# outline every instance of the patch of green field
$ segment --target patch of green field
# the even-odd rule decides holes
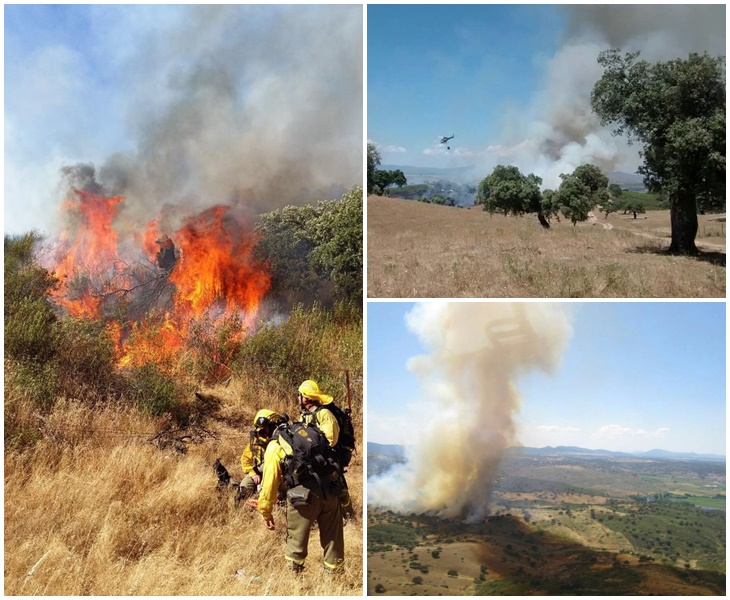
[[[690,496],[679,501],[682,502],[686,502],[698,507],[702,508],[722,510],[726,510],[726,499],[724,496],[720,498],[714,497]]]
[[[623,191],[620,199],[621,201],[632,200],[638,200],[642,202],[646,210],[665,210],[669,207],[667,203],[662,201],[660,196],[656,194],[650,193],[630,191]]]
[[[608,528],[621,533],[632,543],[638,552],[649,555],[659,561],[667,561],[671,564],[695,561],[699,568],[721,571],[725,569],[725,537],[726,527],[724,511],[707,511],[685,502],[657,501],[622,505],[605,509],[594,509],[595,519]]]

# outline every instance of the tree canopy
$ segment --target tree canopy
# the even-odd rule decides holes
[[[278,300],[288,305],[292,305],[298,302],[310,303],[315,300],[326,303],[327,299],[345,299],[357,303],[362,301],[363,239],[362,219],[363,209],[362,188],[356,188],[338,200],[320,201],[317,205],[289,206],[260,216],[257,229],[262,236],[256,247],[257,256],[269,264],[272,278],[270,294]]]
[[[587,220],[589,213],[598,204],[604,204],[610,199],[607,191],[608,179],[595,165],[585,164],[576,168],[572,174],[561,174],[562,183],[557,191],[555,201],[563,215],[571,220],[574,225],[578,222]]]
[[[491,213],[500,212],[506,215],[511,214],[516,216],[531,212],[536,212],[542,217],[542,194],[540,190],[542,179],[534,174],[525,175],[515,166],[509,166],[497,165],[492,173],[480,182],[477,193],[476,203],[482,205],[484,210]]]
[[[665,193],[670,200],[672,232],[671,253],[696,254],[697,213],[698,205],[704,210],[724,208],[726,188],[725,77],[725,58],[693,53],[686,58],[654,63],[638,60],[639,52],[622,54],[619,48],[600,52],[598,61],[605,71],[592,90],[592,106],[603,124],[616,124],[615,135],[626,134],[630,142],[637,141],[642,144],[643,164],[639,170],[649,191]]]

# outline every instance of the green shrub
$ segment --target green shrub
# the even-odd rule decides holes
[[[155,365],[150,364],[130,369],[126,375],[126,382],[128,394],[141,411],[157,416],[167,413],[175,413],[180,403],[181,391],[173,377],[163,372]]]

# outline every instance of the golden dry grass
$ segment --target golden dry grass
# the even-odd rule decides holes
[[[12,388],[6,388],[5,413],[17,425],[43,430],[43,437],[33,446],[21,451],[6,448],[4,466],[5,502],[5,595],[190,595],[323,596],[362,595],[363,567],[362,515],[345,527],[346,557],[345,573],[336,577],[323,575],[317,530],[312,532],[307,570],[298,578],[284,568],[285,516],[282,508],[275,513],[276,532],[267,531],[260,515],[248,506],[235,507],[232,494],[217,492],[212,462],[220,456],[234,479],[241,479],[239,456],[246,441],[249,418],[263,402],[244,380],[210,392],[222,400],[221,406],[204,426],[219,437],[189,446],[187,454],[161,450],[147,442],[161,422],[130,409],[82,406],[71,402],[61,403],[42,420],[29,400]],[[348,479],[356,508],[362,507],[362,452],[357,453],[349,470]],[[280,400],[271,402],[273,409],[295,411]],[[362,432],[361,418],[355,426]]]
[[[652,234],[638,235],[619,225],[630,222],[622,216],[611,215],[608,222],[617,225],[612,229],[605,229],[602,215],[594,222],[574,226],[567,222],[555,222],[550,230],[543,230],[534,215],[518,218],[487,214],[478,207],[462,209],[389,198],[370,196],[367,207],[367,289],[369,298],[530,297],[554,298],[591,297],[725,297],[724,248],[712,247],[713,252],[700,258],[670,256],[663,253],[669,242]],[[657,229],[654,219],[662,219],[668,224],[668,211],[651,216],[650,226]],[[711,236],[712,244],[719,244],[717,236]],[[706,219],[701,218],[700,231]]]

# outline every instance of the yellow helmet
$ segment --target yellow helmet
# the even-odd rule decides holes
[[[265,427],[269,425],[274,425],[279,418],[279,416],[276,412],[269,409],[261,409],[255,415],[253,424],[256,428],[260,428]]]
[[[321,393],[317,383],[312,380],[306,380],[299,386],[298,390],[300,394],[307,398],[315,401],[321,404],[328,404],[333,401],[333,397],[325,394]]]

